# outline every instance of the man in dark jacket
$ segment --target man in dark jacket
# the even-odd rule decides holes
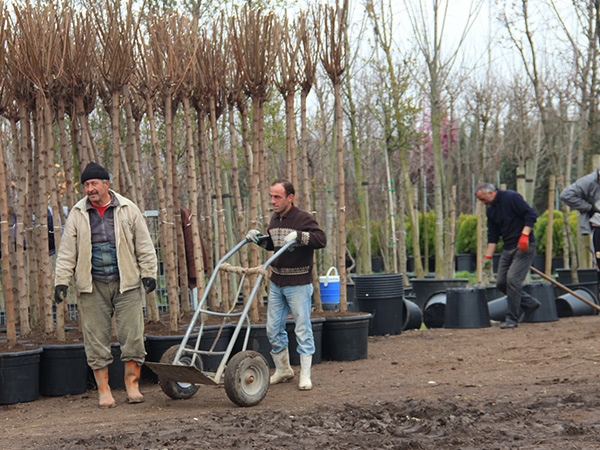
[[[293,203],[295,192],[294,186],[288,180],[279,179],[270,186],[270,197],[274,212],[267,230],[269,237],[263,244],[267,250],[277,250],[290,240],[297,241],[288,251],[279,256],[271,265],[271,279],[268,304],[267,336],[272,347],[272,356],[277,369],[270,379],[270,385],[293,379],[294,372],[289,363],[288,336],[286,330],[286,318],[290,311],[294,320],[298,354],[300,355],[301,369],[299,384],[299,390],[311,390],[312,386],[310,370],[315,349],[311,320],[311,299],[313,292],[312,277],[313,255],[315,249],[324,248],[326,244],[326,236],[312,215],[296,207]],[[250,230],[245,238],[258,244],[260,232],[256,230]]]
[[[503,249],[499,263],[497,277],[497,288],[507,296],[508,308],[505,321],[500,327],[504,329],[517,327],[520,321],[528,321],[539,307],[541,303],[522,290],[522,284],[529,271],[535,255],[535,238],[533,232],[533,227],[537,219],[537,214],[523,198],[519,193],[509,190],[497,190],[491,183],[483,183],[476,188],[476,198],[487,206],[488,243],[486,249],[484,266],[491,266],[493,255],[501,236],[503,240]]]

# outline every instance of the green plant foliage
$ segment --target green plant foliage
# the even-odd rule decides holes
[[[427,240],[428,238],[428,247],[429,255],[433,255],[435,252],[435,211],[430,211],[425,214],[425,222],[428,232]],[[413,255],[413,235],[409,218],[405,216],[405,227],[407,234],[406,240],[407,252],[408,256]],[[421,255],[423,255],[425,247],[423,227],[423,215],[419,212],[420,242]]]
[[[564,217],[562,212],[555,210],[553,220],[552,245],[552,257],[558,257],[563,255],[563,239]],[[534,232],[536,240],[536,250],[538,254],[546,254],[546,247],[548,220],[548,211],[546,211],[541,215],[539,216],[534,227]],[[577,212],[572,210],[569,216],[569,222],[571,227],[572,235],[575,236],[577,231]]]
[[[454,276],[454,278],[464,278],[468,279],[467,285],[474,285],[478,283],[477,276],[476,274],[468,271],[457,271]]]
[[[360,226],[359,219],[347,222],[346,227],[347,243],[347,247],[352,257],[356,258],[358,253],[358,249],[355,244],[359,241],[360,231]],[[371,243],[371,251],[372,257],[378,257],[383,256],[381,250],[380,242],[382,242],[382,223],[371,221],[370,229]]]
[[[458,254],[477,254],[477,216],[470,214],[460,214],[460,215],[457,221],[456,252]]]

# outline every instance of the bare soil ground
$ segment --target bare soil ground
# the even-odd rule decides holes
[[[243,409],[230,402],[222,387],[202,386],[195,396],[187,400],[171,400],[156,384],[144,383],[141,388],[146,400],[143,404],[128,405],[124,391],[113,391],[119,406],[108,410],[98,409],[95,390],[81,396],[42,398],[33,402],[0,407],[1,444],[4,449],[280,449],[284,448],[307,449],[600,449],[600,318],[596,316],[562,318],[556,322],[524,324],[513,330],[501,330],[496,323],[491,328],[414,330],[395,336],[369,337],[368,359],[351,362],[323,362],[313,367],[313,391],[297,390],[297,376],[293,382],[272,386],[260,405]]]

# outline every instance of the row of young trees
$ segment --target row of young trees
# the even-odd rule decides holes
[[[2,152],[0,201],[2,245],[3,278],[8,321],[15,300],[22,334],[27,334],[30,322],[52,332],[51,265],[47,263],[47,205],[54,211],[54,236],[59,246],[63,207],[70,208],[79,197],[78,174],[88,161],[96,160],[111,170],[114,188],[137,202],[141,209],[157,210],[172,329],[178,328],[179,292],[188,292],[180,209],[190,209],[195,249],[202,239],[208,255],[207,270],[251,228],[263,228],[269,216],[268,187],[272,179],[285,175],[296,185],[298,206],[315,212],[331,243],[317,258],[318,273],[335,264],[341,273],[341,301],[345,302],[346,261],[351,261],[358,273],[370,273],[373,246],[377,246],[388,271],[406,272],[406,253],[415,255],[415,275],[422,276],[419,217],[429,210],[435,211],[436,276],[452,276],[456,215],[475,210],[473,187],[480,181],[500,181],[516,189],[519,171],[534,181],[529,200],[542,210],[548,206],[544,188],[553,175],[558,189],[584,172],[597,136],[596,69],[598,38],[594,1],[571,5],[583,20],[577,33],[560,20],[564,10],[547,8],[569,38],[570,52],[551,54],[549,48],[539,51],[527,0],[493,9],[521,61],[506,82],[494,65],[492,40],[483,58],[470,65],[460,52],[485,2],[473,0],[457,42],[450,43],[446,22],[448,2],[364,0],[350,6],[347,0],[285,12],[276,9],[245,6],[215,10],[188,1],[189,9],[157,2],[146,3],[109,1],[0,3],[0,123]],[[229,309],[234,301],[229,276],[223,275],[211,296],[211,308]],[[260,254],[254,245],[238,261],[245,268],[259,265]],[[205,273],[201,253],[196,251],[193,276],[202,290]],[[148,319],[159,320],[155,303],[148,301]],[[409,218],[412,249],[407,249],[405,215]],[[483,211],[479,210],[480,236],[483,242]],[[552,71],[566,60],[570,69]],[[485,66],[483,77],[473,65]],[[577,155],[575,171],[570,156]]]
[[[340,243],[345,243],[343,158],[340,81],[344,68],[345,5],[323,6],[282,19],[265,10],[248,7],[237,9],[230,17],[221,12],[200,26],[200,16],[153,10],[136,11],[134,4],[109,1],[82,10],[74,5],[50,2],[15,4],[11,11],[1,3],[0,113],[5,121],[2,169],[6,168],[1,189],[2,236],[9,236],[9,219],[15,228],[13,246],[4,238],[3,281],[7,322],[14,325],[15,298],[22,335],[29,333],[30,317],[47,332],[54,332],[51,295],[51,266],[48,262],[47,206],[51,207],[56,245],[60,245],[60,225],[66,220],[63,207],[70,208],[79,196],[78,174],[89,161],[99,161],[111,169],[113,188],[131,198],[143,209],[158,209],[161,248],[172,329],[178,329],[180,291],[185,299],[188,288],[180,209],[190,208],[194,249],[200,249],[202,232],[209,265],[205,269],[200,250],[193,257],[199,297],[203,294],[204,275],[249,228],[264,229],[269,213],[268,188],[272,177],[288,177],[298,188],[298,198],[302,206],[313,211],[306,132],[303,128],[300,153],[296,149],[294,96],[300,85],[302,89],[302,122],[306,124],[306,98],[313,85],[317,64],[322,63],[336,93],[335,121],[339,170],[331,174],[338,183],[340,213],[335,216]],[[283,95],[287,125],[278,138],[285,136],[285,151],[265,149],[265,104],[274,94],[274,87]],[[223,271],[216,289],[211,290],[210,308],[228,311],[235,303],[228,275]],[[94,132],[92,125],[104,113],[110,122],[110,141]],[[247,268],[259,266],[259,248],[251,245],[249,255],[242,254],[240,263]],[[156,302],[147,302],[148,320],[159,320]],[[226,226],[225,210],[236,210],[237,220],[233,227]],[[344,269],[344,245],[330,253],[340,253],[339,266]],[[56,329],[60,334],[63,310],[60,306]],[[225,198],[233,198],[234,205],[224,206]],[[183,300],[181,308],[189,310],[191,304]],[[256,302],[250,316],[257,320]]]

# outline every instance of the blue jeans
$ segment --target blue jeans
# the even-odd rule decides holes
[[[518,322],[520,314],[520,307],[529,308],[536,304],[536,300],[522,289],[522,284],[530,270],[535,254],[535,244],[530,244],[528,251],[521,251],[516,248],[511,250],[503,250],[499,261],[496,287],[507,296],[507,309],[506,320],[510,322]]]
[[[286,329],[286,317],[291,311],[294,321],[298,355],[312,355],[315,351],[313,332],[310,316],[311,312],[311,297],[313,293],[313,288],[312,284],[293,286],[278,286],[271,282],[268,304],[267,321],[267,336],[272,348],[272,353],[279,353],[288,348],[289,341]]]

